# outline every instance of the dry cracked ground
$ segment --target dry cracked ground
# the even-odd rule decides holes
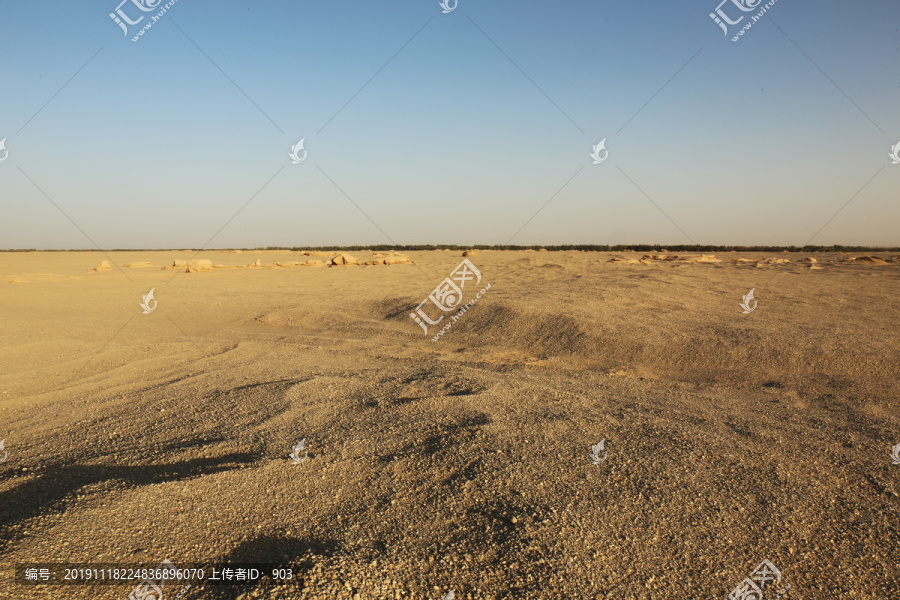
[[[408,315],[462,259],[457,252],[408,252],[414,264],[279,269],[264,266],[299,258],[287,251],[257,253],[261,268],[188,273],[116,265],[192,258],[191,252],[4,253],[0,262],[14,283],[0,283],[0,436],[9,455],[0,465],[0,599],[74,598],[125,599],[140,581],[67,586],[16,583],[12,568],[29,563],[111,563],[154,568],[166,558],[177,566],[264,563],[292,569],[294,580],[228,586],[169,584],[164,598],[354,598],[457,599],[600,598],[622,600],[725,598],[766,558],[782,577],[765,588],[764,598],[803,599],[895,600],[900,597],[900,471],[888,454],[900,440],[899,259],[886,255],[871,263],[836,254],[716,254],[720,262],[661,261],[626,253],[484,251],[470,258],[491,288],[435,343]],[[159,306],[147,315],[137,305],[152,287]],[[594,465],[588,451],[603,438],[608,458]],[[738,304],[752,287],[759,306],[746,315]],[[305,438],[308,458],[296,465],[288,455]],[[116,266],[107,272],[87,271],[106,257]],[[224,263],[230,256],[207,251],[198,257]]]

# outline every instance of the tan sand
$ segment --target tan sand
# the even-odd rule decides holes
[[[471,259],[491,287],[436,343],[408,316],[462,260],[459,252],[409,252],[413,264],[303,268],[301,252],[255,251],[262,267],[246,268],[249,252],[4,253],[5,278],[0,281],[0,434],[9,458],[0,464],[0,554],[5,565],[30,561],[120,562],[155,567],[165,558],[180,566],[205,561],[288,562],[303,582],[297,587],[192,588],[181,598],[367,598],[439,599],[454,588],[458,599],[603,598],[629,600],[724,598],[766,557],[793,587],[783,599],[900,599],[900,466],[892,466],[888,450],[900,441],[899,262],[852,261],[835,254],[735,254],[749,263],[657,259],[612,261],[618,253],[482,251]],[[109,586],[28,588],[11,583],[9,569],[0,572],[0,598],[125,599],[138,582]],[[587,453],[603,438],[609,458],[594,466]],[[305,437],[309,459],[293,465],[288,453]],[[752,287],[757,308],[745,315],[739,304]],[[115,265],[177,263],[182,267],[120,269]],[[179,273],[193,260],[225,267]],[[141,301],[153,288],[153,311],[142,315]],[[106,260],[112,268],[88,272]]]

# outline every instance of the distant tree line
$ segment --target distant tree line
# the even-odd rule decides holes
[[[659,251],[664,249],[670,252],[780,252],[784,251],[795,252],[877,252],[900,251],[899,247],[878,247],[833,245],[829,246],[738,246],[637,244],[621,245],[592,245],[586,244],[547,246],[499,245],[453,245],[373,245],[312,247],[298,248],[267,247],[266,250],[291,250],[295,251],[312,250],[357,251],[363,250],[382,251],[394,250],[399,251],[458,250],[478,249],[485,250],[534,250],[545,249],[549,251],[572,251],[619,252],[629,250],[639,252]]]

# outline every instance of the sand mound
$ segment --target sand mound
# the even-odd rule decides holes
[[[811,263],[818,263],[817,259],[809,257],[805,257],[797,262],[810,264]]]
[[[190,273],[210,271],[213,269],[212,261],[207,259],[203,259],[199,260],[195,260],[191,261],[186,265],[185,272]]]
[[[408,257],[404,256],[387,256],[389,257],[371,259],[363,263],[365,265],[381,265],[404,264],[411,264],[412,262]]]
[[[324,261],[318,260],[312,261],[296,261],[278,262],[274,263],[273,267],[277,268],[294,267],[314,267],[325,266],[329,264]],[[250,266],[259,266],[254,264],[255,265],[247,265]]]
[[[261,259],[257,259],[255,262],[244,265],[227,266],[223,268],[235,269],[239,269],[254,268],[263,267]],[[275,266],[279,263],[274,264],[270,265],[265,268],[278,268]],[[280,264],[285,265],[290,263],[280,263]]]
[[[330,264],[334,266],[350,266],[359,264],[357,258],[350,255],[343,254],[339,254],[330,260]]]
[[[408,256],[389,256],[384,258],[384,264],[389,265],[401,265],[405,264],[412,263]]]
[[[641,260],[644,261],[662,261],[669,262],[702,263],[717,263],[721,261],[713,255],[688,256],[670,255],[661,255],[655,254],[653,255],[644,255]]]
[[[130,268],[143,268],[154,267],[158,268],[157,266],[148,261],[143,262],[131,263],[126,263],[122,266]]]
[[[96,272],[110,270],[111,266],[110,267],[110,262],[107,260],[103,260],[98,266],[93,268],[94,269],[91,270]]]
[[[411,264],[412,262],[408,256],[393,251],[391,252],[374,252],[371,258],[362,264],[367,265],[380,265],[403,264]]]
[[[208,259],[197,259],[188,261],[178,260],[176,258],[170,268],[178,268],[185,267],[185,272],[190,273],[207,271],[211,271],[213,267],[212,261]]]
[[[463,257],[477,256],[481,255],[477,249],[472,249],[470,250],[464,251],[462,254]]]
[[[619,257],[615,257],[606,262],[610,262],[622,264],[649,264],[649,261],[645,261],[634,259],[627,259]]]
[[[410,264],[413,262],[407,256],[403,255],[399,255],[395,256],[384,257],[384,265],[399,264]]]
[[[755,263],[756,268],[762,265],[771,264],[782,264],[792,262],[788,259],[776,258],[754,259],[739,258],[731,260],[734,263],[742,264],[751,263]],[[816,259],[807,259],[806,262],[816,262]]]
[[[312,251],[305,251],[304,250],[303,255],[308,256],[334,256],[335,254],[334,252]]]
[[[848,259],[848,263],[864,264],[883,265],[888,264],[888,261],[874,256],[862,256]]]
[[[683,257],[679,257],[678,255],[645,255],[639,260],[646,261],[672,261],[683,260]]]
[[[759,264],[779,264],[790,263],[790,259],[772,258],[768,258],[759,260]]]

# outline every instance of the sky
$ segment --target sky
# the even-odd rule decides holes
[[[0,248],[234,248],[388,244],[522,244],[900,245],[900,166],[889,157],[900,136],[900,3],[894,0],[856,2],[777,0],[753,23],[764,4],[761,0],[608,2],[481,2],[461,0],[446,14],[437,0],[385,2],[299,0],[262,2],[177,0],[139,37],[134,37],[168,3],[157,0],[114,0],[19,2],[0,0],[0,140]],[[718,8],[732,21],[727,34],[709,16]],[[133,22],[125,31],[109,16],[118,10]],[[288,154],[302,138],[297,165]]]

